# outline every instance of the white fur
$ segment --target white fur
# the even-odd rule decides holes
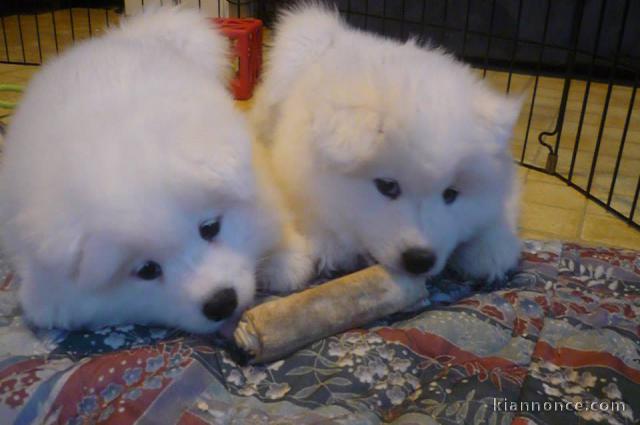
[[[515,194],[509,139],[520,109],[520,100],[501,96],[475,77],[470,69],[440,50],[423,48],[410,41],[404,44],[349,28],[334,12],[312,4],[285,13],[277,26],[273,47],[251,119],[268,145],[275,174],[294,215],[299,238],[289,238],[298,242],[265,279],[271,286],[284,290],[302,285],[318,263],[321,270],[349,268],[359,255],[369,255],[391,268],[401,268],[401,256],[407,248],[429,248],[437,254],[437,262],[428,275],[439,273],[451,256],[452,264],[473,277],[498,278],[516,263],[520,251],[515,225],[515,209],[507,206]],[[372,180],[377,178],[396,178],[404,193],[393,201],[379,194]],[[461,192],[455,203],[446,206],[441,193],[450,186]]]
[[[279,224],[261,179],[253,172],[253,151],[246,123],[223,85],[226,43],[198,13],[165,7],[134,18],[103,37],[79,44],[48,64],[34,77],[8,129],[0,185],[0,222],[5,243],[22,278],[21,299],[26,316],[38,326],[71,328],[128,323],[156,323],[202,332],[215,331],[222,323],[206,319],[201,310],[204,302],[223,287],[236,289],[240,310],[252,302],[255,288],[255,269],[269,248],[277,242]],[[201,221],[222,216],[222,230],[213,243],[204,242],[197,229]],[[134,276],[134,270],[149,259],[163,266],[163,277],[149,282]]]

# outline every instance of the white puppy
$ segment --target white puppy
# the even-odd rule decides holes
[[[22,278],[21,299],[26,316],[38,326],[70,328],[127,323],[150,323],[170,325],[198,332],[211,332],[254,300],[255,270],[267,250],[277,243],[278,218],[253,167],[253,154],[248,127],[224,87],[227,42],[196,12],[169,8],[149,12],[125,22],[122,27],[99,38],[81,43],[47,65],[34,77],[8,129],[1,178],[0,219],[5,243]]]
[[[299,236],[289,236],[289,248],[278,256],[264,279],[274,288],[284,290],[302,285],[319,265],[320,270],[350,268],[363,256],[411,274],[429,276],[440,272],[448,260],[471,277],[498,278],[518,262],[519,244],[515,229],[514,172],[508,143],[521,106],[519,99],[505,98],[478,80],[469,68],[438,50],[422,48],[412,41],[403,44],[350,28],[333,12],[311,4],[284,14],[277,27],[274,44],[252,116],[261,138],[269,143],[272,165],[294,216],[293,225]]]

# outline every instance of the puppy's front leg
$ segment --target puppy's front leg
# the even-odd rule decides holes
[[[290,292],[301,289],[307,285],[313,277],[315,269],[315,261],[307,240],[295,230],[289,229],[285,233],[280,245],[276,251],[269,257],[259,271],[258,283],[261,288],[274,292]]]
[[[504,220],[493,224],[483,230],[471,240],[458,247],[451,257],[450,264],[457,270],[467,276],[473,278],[485,279],[491,281],[503,278],[506,272],[517,265],[521,250],[521,243],[514,228],[508,221]]]

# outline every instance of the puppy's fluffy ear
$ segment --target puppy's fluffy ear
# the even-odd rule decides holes
[[[273,50],[270,55],[267,72],[271,75],[270,80],[274,80],[283,87],[289,87],[294,80],[299,77],[306,67],[331,46],[343,25],[336,10],[331,10],[324,6],[313,4],[304,4],[282,12],[277,23]]]
[[[260,136],[269,140],[273,127],[274,109],[288,96],[290,88],[299,77],[304,74],[306,69],[333,44],[335,39],[340,33],[344,26],[336,10],[331,10],[326,6],[313,3],[303,3],[281,12],[277,22],[271,50],[265,68],[262,79],[263,83],[258,88],[255,98],[255,105],[252,111],[252,121]]]
[[[93,235],[88,235],[79,239],[74,248],[74,258],[70,266],[70,272],[71,280],[75,282],[79,287],[86,289],[95,289],[107,285],[120,270],[122,261],[124,256],[122,251],[114,244],[106,240]]]
[[[384,141],[384,130],[380,113],[374,110],[358,107],[336,108],[330,104],[319,103],[314,118],[311,128],[311,133],[313,140],[313,145],[328,165],[346,173],[351,172],[372,159]]]
[[[479,125],[477,130],[484,141],[488,142],[491,150],[501,151],[508,149],[514,127],[519,116],[523,100],[523,96],[509,96],[503,95],[483,85],[477,87],[473,102],[473,107],[479,119]]]
[[[124,21],[119,30],[112,32],[111,37],[122,37],[136,42],[147,43],[159,43],[164,47],[180,54],[207,72],[213,77],[224,81],[230,75],[230,63],[228,59],[228,44],[226,40],[217,30],[214,25],[198,12],[192,9],[185,9],[166,6],[168,7],[147,7],[144,12]]]

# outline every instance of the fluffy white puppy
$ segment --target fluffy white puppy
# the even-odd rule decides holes
[[[0,185],[0,222],[6,246],[22,279],[20,298],[26,315],[37,326],[70,328],[129,323],[149,323],[171,325],[198,332],[211,332],[254,300],[255,269],[268,249],[277,241],[278,218],[269,204],[268,192],[253,167],[254,158],[248,126],[225,89],[226,40],[195,12],[171,8],[151,11],[130,20],[104,36],[77,45],[42,68],[30,84],[7,132]]]
[[[312,4],[284,13],[276,30],[269,62],[257,99],[252,118],[263,140],[268,140],[272,165],[294,216],[293,227],[298,232],[289,238],[289,248],[278,256],[264,279],[274,288],[284,290],[302,285],[317,267],[321,270],[351,268],[361,255],[410,274],[429,276],[440,272],[448,260],[469,276],[492,279],[500,277],[517,262],[520,247],[515,228],[514,175],[509,145],[513,125],[519,115],[520,101],[498,94],[473,75],[470,69],[442,51],[420,47],[413,41],[402,43],[349,28],[336,13]]]

